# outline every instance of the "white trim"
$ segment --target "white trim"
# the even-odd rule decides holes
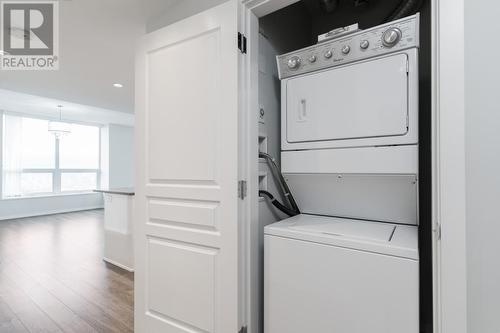
[[[134,271],[135,270],[131,268],[125,265],[124,265],[112,260],[105,257],[102,257],[103,261],[104,261],[120,268],[133,273]]]
[[[4,181],[4,177],[3,166],[4,166],[3,161],[3,157],[4,149],[3,145],[4,131],[4,114],[5,114],[3,110],[0,110],[0,199],[1,201],[3,196],[4,190],[3,185]]]
[[[467,333],[466,237],[466,228],[465,209],[466,199],[465,176],[465,125],[464,76],[464,0],[432,0],[432,26],[433,70],[432,74],[433,92],[433,126],[432,130],[433,174],[433,218],[434,240],[433,256],[434,286],[434,333]]]
[[[298,2],[300,0],[241,0],[241,1],[245,7],[252,11],[255,16],[259,18]]]
[[[258,258],[261,254],[259,239],[259,226],[258,205],[259,201],[258,192],[258,145],[259,128],[258,123],[258,114],[259,106],[258,97],[259,49],[259,18],[299,1],[297,0],[242,0],[243,14],[239,17],[244,19],[244,23],[240,28],[247,38],[247,54],[245,58],[245,66],[240,67],[245,90],[247,100],[242,107],[247,123],[241,130],[246,131],[246,135],[242,140],[247,149],[246,154],[249,161],[242,172],[246,174],[248,198],[245,213],[248,222],[246,226],[246,234],[243,241],[246,251],[245,263],[247,280],[245,281],[246,287],[246,320],[248,332],[259,332],[263,317],[261,310],[262,299],[261,290],[257,290],[260,283],[260,277],[261,269]]]
[[[244,317],[248,332],[256,332],[260,330],[259,324],[262,320],[260,312],[261,295],[256,291],[260,282],[258,257],[261,251],[258,241],[259,237],[258,210],[258,163],[254,163],[258,158],[258,112],[258,72],[258,20],[254,13],[243,5],[240,16],[243,22],[240,28],[247,38],[247,53],[240,69],[242,88],[240,93],[245,99],[241,107],[242,122],[240,131],[244,133],[242,140],[245,150],[244,164],[240,168],[247,181],[247,191],[248,195],[241,213],[245,216],[245,225],[243,241],[245,261],[244,274],[246,278],[244,282],[244,288],[246,304]]]
[[[58,214],[75,212],[102,209],[105,207],[102,205],[98,205],[96,206],[83,207],[68,209],[60,209],[44,211],[39,213],[21,214],[17,214],[6,216],[2,216],[0,217],[0,221],[33,217],[47,216],[52,215]]]
[[[40,194],[39,195],[35,194],[23,196],[9,197],[5,197],[0,199],[0,202],[4,201],[23,200],[31,199],[50,198],[56,198],[69,196],[88,195],[97,195],[101,194],[93,190],[90,190],[86,191],[80,191],[66,192],[52,193],[52,192]]]
[[[249,198],[247,196],[247,200],[238,200],[238,219],[241,226],[239,231],[238,246],[240,253],[238,260],[239,281],[238,286],[239,299],[244,300],[243,302],[239,302],[239,327],[248,327],[251,313],[249,304],[250,293],[251,289],[248,288],[250,283],[249,272],[249,258],[248,254],[249,242],[248,236],[250,232],[249,216],[250,212]],[[240,52],[238,59],[238,109],[239,113],[238,118],[238,179],[245,181],[249,185],[249,174],[248,169],[251,159],[249,152],[249,148],[251,148],[251,140],[249,140],[248,127],[251,120],[248,119],[249,109],[247,105],[249,100],[248,96],[249,92],[247,84],[248,61],[246,56]],[[247,13],[246,8],[238,1],[238,32],[246,36],[246,29]],[[247,187],[247,194],[249,189]]]
[[[63,173],[96,173],[100,170],[98,169],[79,169],[63,168],[59,168],[60,172]],[[27,168],[22,170],[23,173],[50,173],[54,172],[55,168],[42,169],[44,168]]]

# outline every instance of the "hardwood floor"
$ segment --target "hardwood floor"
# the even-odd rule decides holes
[[[87,211],[5,221],[0,221],[0,332],[117,332],[122,333],[133,332],[133,274],[108,264],[102,261],[103,244],[103,210]]]

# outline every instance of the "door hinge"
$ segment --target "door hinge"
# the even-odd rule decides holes
[[[441,240],[442,233],[441,228],[441,224],[438,224],[435,228],[434,230],[436,234],[436,240]]]
[[[247,326],[243,326],[239,331],[238,333],[247,333]]]
[[[243,200],[247,195],[247,181],[243,180],[242,180],[238,182],[238,197]]]
[[[246,36],[239,32],[238,33],[238,48],[242,54],[246,54],[247,52],[247,41]]]

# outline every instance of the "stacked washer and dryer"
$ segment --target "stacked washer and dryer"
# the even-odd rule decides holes
[[[419,329],[418,181],[418,72],[419,14],[403,19],[322,42],[316,45],[277,57],[282,92],[281,133],[281,164],[282,172],[297,201],[301,214],[267,226],[264,231],[264,276],[264,325],[266,333],[369,333],[417,333]]]

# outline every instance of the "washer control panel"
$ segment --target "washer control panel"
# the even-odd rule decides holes
[[[286,54],[277,56],[277,60],[279,75],[280,79],[311,72],[377,56],[419,46],[419,14],[418,14],[358,32]]]

